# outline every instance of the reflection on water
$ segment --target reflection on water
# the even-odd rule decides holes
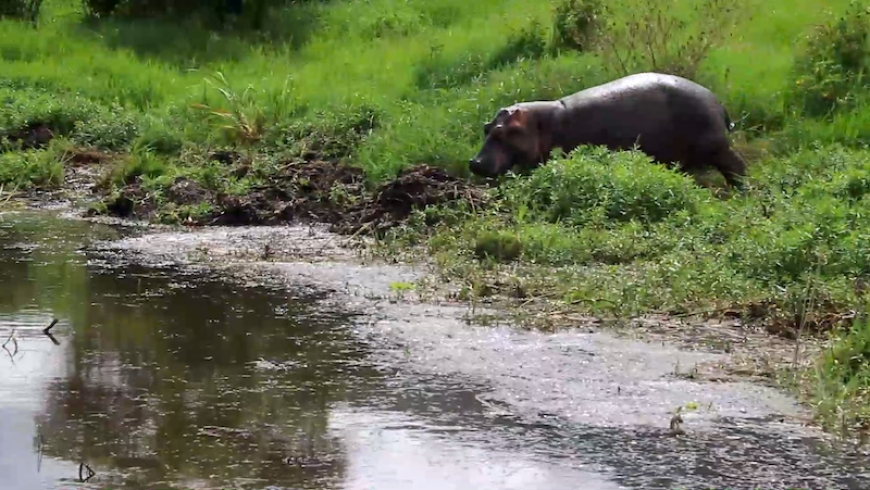
[[[459,441],[456,434],[476,432],[461,426],[452,411],[480,414],[483,410],[473,394],[460,386],[399,376],[395,369],[374,365],[365,336],[355,330],[352,313],[321,310],[317,304],[322,294],[233,285],[230,280],[169,268],[146,268],[134,265],[111,266],[112,259],[83,252],[92,241],[116,238],[122,231],[83,222],[24,215],[0,221],[0,338],[14,338],[0,355],[0,489],[61,488],[291,488],[296,489],[445,488],[573,488],[580,470],[522,456],[516,449],[496,451],[479,441]],[[53,330],[58,346],[41,332],[54,316],[60,320]],[[83,483],[77,480],[93,468],[96,476]],[[617,488],[609,484],[589,478],[596,488]],[[440,400],[448,400],[451,407],[439,407]],[[408,412],[398,423],[395,413]]]
[[[77,476],[79,461],[96,468],[118,470],[128,486],[140,488],[146,482],[209,480],[216,482],[249,481],[299,488],[326,488],[343,474],[339,443],[325,435],[328,406],[342,397],[348,382],[362,383],[369,374],[357,361],[365,354],[364,347],[348,336],[348,314],[313,310],[313,296],[291,297],[262,289],[235,287],[220,280],[126,266],[124,270],[89,268],[74,238],[83,238],[89,227],[82,222],[52,221],[49,228],[27,221],[2,227],[0,264],[5,280],[0,283],[1,337],[13,336],[19,352],[3,352],[0,408],[7,430],[11,419],[14,437],[3,430],[3,468],[22,478],[20,489],[31,486],[38,477],[31,444],[23,439],[41,436],[43,453],[71,463],[55,469],[69,477]],[[62,320],[53,330],[61,346],[54,345],[41,331],[51,319],[49,311]],[[33,466],[32,471],[22,471],[21,464]]]

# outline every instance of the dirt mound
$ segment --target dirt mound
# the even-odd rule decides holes
[[[373,192],[367,188],[365,176],[360,168],[328,161],[288,162],[278,171],[265,176],[244,194],[240,195],[215,192],[190,179],[178,178],[163,194],[164,199],[179,206],[208,202],[213,210],[206,215],[193,218],[185,223],[204,225],[262,225],[307,222],[317,222],[331,225],[332,230],[341,233],[369,233],[378,234],[405,221],[415,209],[465,200],[479,207],[484,203],[483,189],[475,188],[439,169],[424,164],[406,169],[393,180],[382,185]],[[137,181],[126,187],[106,203],[107,212],[115,216],[151,219],[160,211],[159,206]],[[233,170],[234,175],[242,168],[246,174],[252,170],[244,164]]]
[[[351,210],[351,219],[339,225],[354,233],[361,226],[373,225],[374,231],[382,231],[402,223],[417,209],[464,200],[478,206],[483,205],[485,198],[482,189],[473,187],[437,168],[424,164],[402,170],[396,179],[381,186],[372,198]]]
[[[348,200],[365,194],[365,178],[361,169],[329,162],[315,161],[289,163],[278,173],[268,176],[264,182],[251,188],[245,195],[216,194],[214,201],[217,211],[207,219],[207,224],[236,225],[267,224],[277,224],[291,222],[323,222],[333,224],[341,221],[347,210],[347,205],[338,196],[346,196]]]

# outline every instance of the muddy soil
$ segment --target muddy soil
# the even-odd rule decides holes
[[[471,186],[464,181],[432,166],[422,164],[404,169],[392,180],[372,190],[368,189],[362,169],[332,161],[312,160],[285,162],[277,172],[269,175],[243,195],[233,195],[214,191],[191,179],[179,177],[161,197],[166,201],[158,204],[156,197],[143,187],[141,179],[137,178],[121,189],[120,193],[109,196],[108,190],[98,190],[105,199],[107,214],[116,217],[152,220],[162,204],[167,202],[182,206],[209,202],[212,211],[184,222],[189,225],[263,225],[313,223],[327,223],[332,231],[344,234],[362,233],[376,235],[405,222],[414,211],[430,206],[463,202],[482,208],[486,202],[483,188]],[[251,172],[250,162],[239,156],[223,153],[212,155],[214,159],[234,165],[233,174],[240,178]]]

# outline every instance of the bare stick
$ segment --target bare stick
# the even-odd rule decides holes
[[[60,342],[50,333],[46,333],[47,336],[52,342],[53,343],[58,346],[60,345]]]
[[[80,482],[86,482],[96,474],[88,465],[84,463],[80,463],[79,470],[79,478]],[[86,478],[83,475],[83,469],[86,469],[88,473]]]
[[[50,325],[46,327],[43,331],[44,334],[50,336],[50,330],[57,324],[59,320],[55,318],[56,319],[53,319]]]
[[[11,341],[15,333],[15,329],[13,329],[10,334],[7,340],[2,344],[2,348],[4,348],[5,349],[7,344]]]

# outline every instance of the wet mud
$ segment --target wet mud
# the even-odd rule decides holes
[[[194,487],[231,481],[237,488],[504,488],[586,488],[866,488],[870,480],[866,452],[836,442],[808,424],[809,411],[778,390],[737,378],[714,381],[697,373],[708,366],[728,364],[734,356],[714,348],[689,350],[674,344],[628,339],[595,329],[595,321],[578,319],[571,328],[552,333],[520,329],[505,320],[483,325],[477,315],[502,316],[500,311],[423,298],[411,285],[427,275],[416,267],[369,262],[347,247],[347,239],[317,227],[217,227],[179,232],[77,225],[46,226],[43,218],[22,219],[11,230],[50,229],[65,239],[6,238],[4,268],[23,268],[17,277],[55,277],[31,271],[63,259],[86,270],[88,297],[66,302],[81,310],[60,321],[56,336],[70,350],[67,361],[58,361],[58,347],[38,333],[51,318],[26,308],[0,318],[0,338],[12,329],[31,334],[18,340],[23,352],[44,359],[38,363],[49,388],[34,389],[30,382],[0,386],[13,404],[60,396],[38,425],[44,438],[54,441],[52,464],[68,473],[82,457],[93,465],[101,479],[137,488]],[[670,425],[676,408],[682,406],[682,436],[673,436]],[[50,247],[66,247],[77,259],[44,256]],[[16,295],[31,299],[45,293],[18,285]],[[129,437],[119,428],[132,423],[144,427]],[[708,330],[739,332],[735,326],[713,325]],[[78,398],[84,409],[72,409],[68,397]],[[33,449],[13,446],[22,457]],[[114,408],[122,415],[105,419]]]
[[[182,177],[176,179],[162,197],[173,205],[210,204],[211,211],[184,221],[189,225],[225,225],[229,226],[322,223],[329,225],[331,231],[344,234],[379,234],[406,221],[413,211],[436,205],[447,205],[459,202],[479,207],[486,204],[485,192],[440,169],[424,164],[403,169],[394,179],[370,190],[360,168],[332,161],[313,160],[286,162],[276,171],[256,184],[243,195],[232,195],[214,191],[193,180]],[[108,216],[152,220],[162,205],[137,177],[118,192],[107,196],[108,190],[102,190]],[[221,155],[213,157],[235,164],[232,174],[241,178],[253,172],[249,162],[237,155]]]

